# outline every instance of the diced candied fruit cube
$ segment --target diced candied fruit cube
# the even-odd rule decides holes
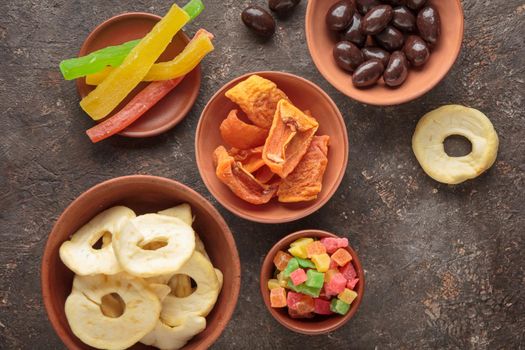
[[[346,288],[342,291],[344,292],[339,293],[338,298],[339,299],[344,302],[348,304],[352,304],[352,303],[355,299],[357,297],[357,293],[354,291],[347,288]]]
[[[331,277],[325,284],[324,287],[327,295],[337,295],[342,292],[345,288],[346,287],[347,281],[340,272],[335,272]]]
[[[348,280],[347,285],[346,287],[352,290],[356,289],[355,288],[355,287],[359,281],[359,278],[355,278],[351,280]]]
[[[283,287],[279,287],[277,288],[271,289],[270,294],[270,299],[271,307],[275,308],[279,308],[286,307],[287,305],[287,300],[286,291]]]
[[[267,283],[268,289],[270,290],[281,287],[281,286],[278,280],[276,279],[269,279]]]
[[[302,259],[297,257],[294,258],[297,259],[298,262],[300,267],[305,268],[315,268],[315,264],[310,260],[306,259]]]
[[[331,302],[330,308],[332,312],[337,313],[341,315],[346,315],[346,314],[350,308],[350,304],[348,304],[341,300],[336,298],[333,298]]]
[[[352,263],[350,261],[349,263],[340,268],[339,269],[339,270],[348,281],[352,280],[357,277],[357,273]]]
[[[305,283],[306,286],[316,288],[320,288],[323,286],[324,282],[324,273],[313,270],[308,270],[307,273],[307,279]]]
[[[331,259],[329,268],[330,270],[335,269],[337,269],[339,266],[336,261],[335,261],[332,259]]]
[[[323,244],[319,241],[315,241],[310,243],[306,246],[306,250],[308,258],[310,258],[314,255],[317,255],[326,253],[326,249]]]
[[[352,258],[350,254],[346,249],[340,248],[339,248],[331,255],[331,259],[336,262],[339,266],[343,266],[350,262]]]
[[[273,260],[274,264],[279,271],[282,271],[287,267],[288,263],[292,257],[291,255],[287,253],[282,251],[278,251],[275,256]]]
[[[305,314],[301,314],[298,312],[292,309],[288,308],[288,313],[291,318],[297,319],[312,318],[314,317],[314,313]]]
[[[328,271],[330,263],[330,258],[328,254],[324,253],[325,254],[315,255],[312,258],[312,262],[315,264],[316,268],[319,272],[324,272]]]
[[[334,275],[340,272],[336,269],[330,269],[325,273],[324,280],[325,282],[329,282]]]
[[[286,277],[285,276],[284,271],[282,271],[276,276],[280,286],[282,287],[286,287],[289,279]]]
[[[314,312],[315,308],[314,299],[310,296],[306,295],[302,295],[301,299],[295,303],[293,309],[299,313],[305,315]]]
[[[292,282],[295,286],[297,286],[301,284],[307,280],[307,276],[306,272],[302,269],[298,268],[300,269],[297,269],[290,274],[290,278]]]
[[[292,272],[299,268],[299,264],[297,260],[294,258],[293,258],[289,260],[289,261],[286,268],[283,270],[284,274],[285,277],[289,277]]]
[[[344,248],[348,246],[348,239],[346,238],[338,238],[328,237],[320,240],[323,245],[325,246],[327,253],[331,254],[335,252],[338,248]]]
[[[305,283],[295,286],[291,280],[289,280],[287,286],[287,288],[292,290],[295,292],[300,293],[311,296],[312,297],[319,297],[320,292],[322,288],[309,287],[304,284]]]
[[[295,257],[300,257],[298,258],[306,259],[307,257],[306,246],[304,245],[297,245],[291,248],[287,251]]]
[[[315,240],[312,239],[314,238],[310,238],[302,237],[304,238],[300,238],[290,244],[290,247],[293,247],[299,245],[307,245]]]
[[[288,308],[290,308],[294,309],[296,304],[296,303],[300,301],[302,297],[302,294],[290,291],[287,294],[287,304]]]
[[[332,314],[332,312],[330,308],[331,302],[328,300],[321,299],[319,298],[315,298],[314,301],[315,310],[313,311],[317,314],[324,315],[328,315]]]

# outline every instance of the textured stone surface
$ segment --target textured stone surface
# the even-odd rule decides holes
[[[83,132],[93,123],[81,112],[73,82],[63,82],[57,67],[60,60],[75,55],[90,29],[108,17],[126,11],[146,11],[163,14],[171,2],[158,0],[116,1],[69,1],[0,0],[0,131],[0,349],[64,349],[49,324],[41,301],[39,279],[40,259],[45,241],[55,219],[79,193],[104,180],[127,174],[152,174],[176,179],[192,187],[216,204],[235,234],[242,262],[242,291],[234,317],[214,349],[326,348],[343,349],[427,348],[475,349],[525,349],[525,252],[524,175],[525,159],[524,68],[525,6],[521,0],[495,1],[464,1],[466,29],[463,51],[452,71],[441,84],[420,99],[398,107],[378,108],[357,103],[337,92],[319,74],[308,55],[303,27],[306,0],[288,20],[280,21],[274,40],[264,43],[255,39],[242,25],[239,16],[246,1],[207,1],[207,10],[188,30],[193,33],[200,24],[217,34],[216,51],[206,60],[201,94],[187,118],[172,131],[153,139],[135,140],[117,138],[93,146]],[[345,116],[350,140],[350,158],[343,184],[330,202],[316,214],[297,222],[275,226],[254,224],[232,216],[212,198],[199,177],[194,158],[194,133],[200,112],[216,89],[239,74],[257,70],[282,70],[301,75],[319,84],[336,102]],[[327,336],[307,337],[289,332],[274,321],[264,307],[258,288],[258,272],[265,253],[279,238],[292,231],[306,228],[321,228],[347,236],[359,254],[367,274],[366,297],[357,315],[347,326]],[[480,109],[491,118],[500,136],[500,153],[493,168],[479,178],[457,187],[437,184],[423,173],[411,151],[410,139],[418,119],[429,110],[448,103],[460,103]]]

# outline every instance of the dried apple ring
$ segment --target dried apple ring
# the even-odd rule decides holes
[[[179,325],[172,327],[166,324],[160,318],[158,321],[154,329],[141,340],[141,343],[154,346],[160,349],[167,350],[174,350],[182,348],[192,337],[203,331],[206,327],[206,319],[200,316],[188,314]]]
[[[86,344],[99,349],[123,349],[131,346],[140,340],[153,329],[157,323],[161,309],[161,303],[158,297],[142,280],[134,278],[124,273],[110,276],[104,275],[82,276],[75,276],[72,292],[67,299],[65,305],[65,313],[69,324],[74,334]],[[104,298],[114,294],[118,295],[124,305],[120,315],[105,315],[102,307]]]
[[[60,257],[64,264],[75,273],[79,275],[105,274],[110,275],[121,272],[122,270],[115,256],[111,242],[111,238],[115,236],[117,232],[121,230],[125,223],[136,216],[132,210],[123,206],[117,206],[106,210],[96,216],[72,235],[71,239],[62,244],[59,251]],[[94,245],[101,237],[103,242],[101,249],[95,249]]]
[[[431,177],[437,181],[448,184],[458,184],[470,179],[475,178],[492,166],[496,159],[499,142],[497,134],[490,120],[481,111],[459,105],[447,105],[432,111],[423,116],[417,126],[412,139],[412,146],[414,154],[425,172]],[[443,143],[447,137],[455,135],[463,136],[472,143],[472,152],[466,156],[456,157],[449,156],[445,151]]]
[[[113,244],[116,256],[123,269],[132,275],[139,277],[149,277],[174,273],[188,261],[193,253],[195,246],[195,234],[191,227],[178,218],[156,214],[146,214],[128,221],[121,231],[116,234]]]

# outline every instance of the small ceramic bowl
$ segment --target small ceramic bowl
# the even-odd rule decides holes
[[[352,257],[352,261],[359,279],[355,291],[359,294],[351,305],[350,309],[347,314],[343,316],[339,315],[322,316],[318,315],[311,319],[297,319],[291,318],[288,314],[287,308],[272,308],[270,302],[270,293],[267,286],[268,280],[273,278],[275,268],[273,260],[277,252],[281,250],[286,251],[289,247],[291,243],[300,238],[305,237],[315,238],[319,239],[327,237],[339,237],[331,233],[319,230],[303,230],[291,234],[285,237],[275,244],[265,257],[260,274],[260,288],[262,297],[267,308],[271,314],[280,324],[293,331],[304,334],[311,335],[315,335],[324,334],[335,330],[341,327],[351,319],[357,311],[363,298],[365,282],[365,278],[363,268],[355,251],[349,246],[347,249]]]
[[[41,270],[41,282],[44,304],[50,321],[54,329],[69,350],[86,350],[92,348],[84,344],[72,333],[66,318],[64,308],[65,300],[71,291],[74,274],[62,262],[59,256],[59,247],[73,233],[101,211],[116,205],[128,206],[138,214],[154,212],[182,203],[189,203],[196,218],[194,225],[195,231],[198,232],[214,265],[222,271],[224,276],[224,283],[215,307],[207,317],[207,328],[196,336],[183,349],[202,349],[210,347],[225,328],[233,313],[238,298],[240,286],[240,262],[234,239],[225,221],[214,207],[204,198],[188,187],[175,181],[160,177],[135,175],[116,178],[102,183],[91,188],[82,194],[67,207],[55,224],[48,238],[43,255]],[[155,349],[137,343],[132,349]]]
[[[193,71],[189,73],[179,85],[139,119],[118,135],[129,137],[139,138],[155,136],[172,128],[182,121],[194,104],[199,92],[201,80],[200,64]],[[79,56],[83,56],[100,49],[109,46],[118,45],[128,41],[143,38],[162,17],[147,13],[124,13],[111,18],[101,24],[93,30],[82,45]],[[182,51],[190,40],[183,31],[179,31],[165,51],[159,58],[159,62],[171,60]],[[85,78],[79,78],[77,82],[77,89],[81,99],[86,96],[96,87],[85,84]],[[127,97],[108,117],[113,115],[123,107],[148,84],[142,82]]]
[[[323,90],[313,83],[305,79],[289,73],[268,71],[249,73],[235,79],[223,86],[210,100],[203,111],[196,131],[195,144],[197,165],[202,178],[207,187],[214,197],[225,207],[233,213],[248,220],[264,223],[282,223],[296,220],[306,216],[321,208],[332,196],[338,188],[345,172],[348,158],[348,138],[345,124],[342,115],[333,101]],[[221,123],[232,109],[239,109],[238,106],[225,97],[225,92],[238,83],[246,79],[254,73],[272,81],[287,94],[291,101],[302,110],[310,110],[319,123],[318,135],[330,135],[330,143],[328,153],[328,165],[323,180],[323,187],[316,200],[308,202],[288,204],[280,203],[275,199],[264,205],[252,205],[239,198],[225,185],[216,176],[213,161],[213,152],[219,145],[225,145],[220,134],[219,127]]]
[[[463,11],[460,0],[428,0],[438,10],[441,20],[441,34],[437,46],[432,50],[429,61],[420,69],[410,68],[407,80],[400,86],[396,88],[391,88],[385,85],[381,80],[374,86],[364,89],[353,87],[351,74],[339,68],[334,60],[332,52],[335,45],[339,40],[336,34],[330,31],[326,25],[325,16],[329,9],[337,0],[309,0],[305,20],[307,44],[312,58],[320,73],[337,89],[349,97],[361,102],[373,105],[396,105],[408,102],[423,95],[437,85],[449,71],[458,57],[463,39],[464,23]]]

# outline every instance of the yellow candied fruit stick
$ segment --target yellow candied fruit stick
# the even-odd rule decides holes
[[[278,280],[276,279],[269,279],[267,283],[268,289],[271,290],[277,288],[282,287]]]
[[[166,48],[174,36],[190,19],[189,15],[181,8],[174,4],[168,12],[128,55],[122,64],[110,73],[108,77],[94,90],[80,102],[81,107],[93,120],[99,120],[110,114],[138,84],[142,81],[158,58]]]
[[[330,264],[330,257],[328,254],[324,253],[325,254],[321,254],[313,255],[311,259],[314,264],[315,264],[317,271],[321,272],[325,272],[329,270]]]
[[[294,247],[300,245],[305,245],[305,246],[314,241],[312,238],[307,238],[303,237],[298,239],[292,243],[291,242],[290,247]]]
[[[345,288],[345,290],[343,292],[339,293],[338,298],[339,299],[344,302],[348,304],[350,304],[356,299],[358,294],[354,291],[347,288]]]
[[[192,71],[202,60],[207,54],[215,49],[212,43],[213,35],[206,31],[201,29],[196,33],[194,38],[190,41],[183,51],[172,60],[167,62],[157,63],[152,66],[150,70],[142,81],[148,81],[171,80],[185,75]],[[89,85],[98,85],[115,69],[110,66],[100,72],[86,76],[86,83]]]
[[[288,250],[289,253],[295,257],[305,259],[307,258],[307,254],[306,245],[297,245],[293,247],[292,247],[289,249]]]

